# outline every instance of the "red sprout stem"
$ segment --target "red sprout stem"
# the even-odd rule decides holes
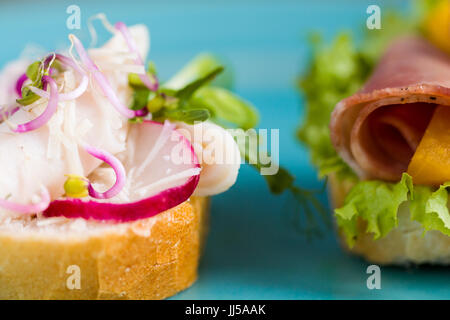
[[[132,118],[136,116],[135,112],[124,105],[120,101],[111,86],[109,82],[102,72],[98,68],[88,55],[81,42],[75,35],[72,34],[68,36],[74,44],[76,50],[81,60],[90,72],[100,87],[104,94],[112,104],[118,112],[127,118]]]
[[[105,162],[112,167],[116,175],[116,180],[113,186],[108,190],[102,193],[95,190],[90,182],[88,188],[89,195],[94,198],[101,199],[106,199],[111,198],[118,194],[123,188],[126,182],[126,172],[124,168],[122,163],[115,157],[111,154],[103,150],[87,145],[84,146],[86,151],[91,155]]]
[[[21,99],[22,97],[22,89],[23,85],[28,78],[26,74],[27,73],[23,73],[18,79],[16,83],[15,90],[17,94]]]
[[[46,108],[43,113],[36,118],[24,124],[20,124],[12,131],[23,133],[21,132],[26,132],[38,129],[47,123],[56,111],[59,99],[59,95],[57,86],[55,81],[49,76],[43,76],[42,79],[44,85],[48,84],[50,87],[50,95],[47,107]]]
[[[122,22],[117,22],[114,27],[121,32],[125,40],[130,51],[136,55],[135,63],[144,66],[144,62],[137,48],[137,46],[126,25]],[[150,91],[157,91],[159,86],[158,79],[153,75],[154,82],[153,80],[152,82],[147,74],[138,74],[140,79]]]
[[[25,214],[29,214],[41,212],[46,210],[51,202],[50,195],[47,189],[43,189],[40,202],[35,204],[21,204],[4,199],[0,199],[0,207],[11,211]]]
[[[60,54],[57,54],[48,56],[44,62],[44,65],[47,67],[50,62],[53,58],[60,61],[64,65],[70,67],[82,77],[80,82],[77,88],[70,92],[64,93],[60,93],[59,97],[59,101],[73,100],[79,97],[87,90],[89,83],[89,79],[85,71],[78,66],[73,60]],[[43,89],[36,88],[34,87],[30,87],[30,90],[41,97],[49,98],[49,94],[46,90],[46,86],[44,83]],[[54,71],[53,67],[49,69],[49,74],[52,74]]]

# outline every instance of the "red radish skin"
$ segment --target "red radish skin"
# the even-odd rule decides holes
[[[179,186],[165,190],[155,196],[141,200],[136,202],[120,204],[110,203],[104,203],[93,201],[85,201],[78,199],[57,200],[53,201],[50,205],[44,212],[44,216],[51,217],[63,216],[67,218],[77,218],[92,219],[101,221],[122,222],[128,222],[151,217],[170,209],[187,200],[195,190],[199,180],[199,175],[191,177],[185,185]]]
[[[80,218],[120,223],[121,222],[128,222],[151,217],[170,209],[189,199],[195,190],[199,182],[200,174],[189,177],[184,184],[166,189],[155,195],[134,202],[126,203],[108,203],[91,200],[74,199],[70,198],[57,200],[52,201],[49,206],[42,214],[47,217],[54,217],[63,216],[69,218]],[[192,168],[201,168],[193,147],[187,138],[180,134],[180,143],[184,143],[191,153]],[[163,126],[161,123],[149,120],[144,122],[139,126],[150,125],[156,125]]]

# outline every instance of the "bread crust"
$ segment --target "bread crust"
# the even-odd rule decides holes
[[[450,265],[450,238],[439,231],[429,231],[423,236],[424,230],[420,223],[410,219],[410,214],[407,202],[399,206],[398,215],[398,226],[392,230],[384,237],[377,240],[373,240],[373,234],[366,233],[366,223],[362,221],[358,221],[358,233],[356,243],[353,248],[349,248],[342,233],[338,230],[341,245],[349,252],[362,256],[370,262],[382,265],[394,265],[427,264]],[[344,204],[345,197],[353,185],[347,181],[341,181],[334,176],[330,176],[328,185],[330,200],[334,207],[340,207]]]
[[[0,230],[0,299],[163,299],[189,287],[196,280],[198,263],[207,227],[209,200],[203,197],[191,197],[191,199],[170,210],[151,218],[108,228],[96,233],[77,231],[68,233],[64,231],[54,232],[50,235],[42,232],[35,232],[27,230],[10,232],[4,229]],[[71,266],[80,272],[80,289],[76,288],[76,280],[72,277],[77,273]]]

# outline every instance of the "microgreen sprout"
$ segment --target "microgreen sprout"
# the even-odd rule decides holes
[[[52,56],[48,56],[44,63],[51,60],[55,61],[55,59],[60,62],[64,66],[72,68],[73,70],[81,76],[81,80],[77,88],[70,92],[64,93],[59,93],[59,101],[74,100],[80,96],[86,91],[89,84],[89,79],[85,71],[78,66],[73,60],[60,54],[56,54],[53,59]],[[40,89],[36,87],[30,86],[29,89],[34,93],[41,97],[49,99],[49,94],[47,91]],[[51,74],[53,69],[50,68],[48,73]]]
[[[20,213],[27,214],[31,214],[44,211],[46,209],[47,209],[51,201],[49,192],[46,188],[42,188],[41,194],[41,198],[39,202],[32,204],[22,204],[11,201],[7,199],[0,199],[0,207],[9,210]]]
[[[26,132],[38,129],[47,123],[56,111],[58,103],[58,97],[59,95],[57,86],[55,81],[49,76],[45,74],[42,79],[43,84],[48,84],[50,87],[50,92],[48,104],[46,108],[43,113],[36,118],[24,124],[17,125],[17,127],[12,131],[19,132]]]
[[[129,84],[134,90],[134,94],[131,109],[137,110],[145,108],[152,114],[152,117],[155,121],[162,122],[167,119],[174,121],[181,121],[190,124],[205,121],[211,117],[211,112],[200,103],[192,103],[191,99],[195,92],[212,81],[216,76],[222,72],[224,68],[222,66],[218,66],[203,76],[194,80],[178,90],[174,90],[162,87],[156,91],[151,91],[145,86],[143,86],[142,81],[134,75],[129,75]]]
[[[117,22],[114,27],[121,32],[125,40],[130,51],[136,55],[135,63],[144,66],[144,62],[137,48],[137,46],[126,25],[122,22]],[[153,73],[152,77],[152,81],[147,74],[139,74],[138,76],[148,89],[152,91],[157,91],[159,84],[157,78]]]
[[[87,197],[89,193],[88,194],[88,189],[89,181],[85,178],[81,176],[70,174],[69,174],[65,183],[64,184],[64,190],[67,197],[74,198],[80,198]]]
[[[28,77],[26,73],[23,73],[18,79],[15,86],[15,90],[18,96],[21,98],[23,97],[22,94],[22,88],[24,84],[28,79]]]
[[[94,198],[101,199],[106,199],[111,198],[118,194],[122,190],[125,185],[126,181],[126,172],[122,163],[118,159],[108,152],[88,145],[84,145],[84,149],[91,155],[107,163],[114,171],[116,176],[116,180],[113,186],[109,189],[103,193],[96,191],[93,187],[91,183],[89,183],[88,188],[89,195]]]
[[[126,182],[126,173],[122,163],[116,158],[112,154],[89,145],[83,144],[84,150],[91,155],[105,162],[111,166],[114,171],[116,176],[116,180],[113,186],[106,191],[102,193],[95,190],[91,182],[86,178],[78,175],[68,174],[66,181],[64,184],[64,188],[66,196],[72,198],[83,198],[88,196],[98,199],[108,199],[117,195],[123,188]]]
[[[70,40],[73,44],[81,60],[91,74],[93,78],[97,83],[100,87],[103,93],[120,114],[130,119],[136,116],[135,112],[127,107],[121,103],[106,77],[99,69],[96,64],[92,61],[81,42],[75,35],[71,34],[69,36]]]

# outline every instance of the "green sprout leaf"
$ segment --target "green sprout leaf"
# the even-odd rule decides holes
[[[216,76],[222,72],[223,72],[224,68],[220,66],[214,69],[206,75],[191,82],[184,87],[178,91],[177,90],[176,97],[181,100],[180,101],[181,105],[186,102],[191,98],[195,91],[211,82]]]
[[[134,73],[129,73],[128,76],[128,82],[130,86],[131,87],[135,89],[140,89],[147,88],[141,80],[138,74]]]
[[[33,83],[38,81],[41,70],[41,62],[39,61],[37,61],[28,66],[26,73],[27,76]]]
[[[22,105],[22,106],[26,106],[31,104],[39,100],[41,97],[31,91],[29,88],[25,87],[23,88],[22,89],[22,98],[16,100],[16,102]]]
[[[36,61],[28,66],[26,72],[27,77],[32,81],[31,85],[38,88],[42,89],[43,87],[42,80],[42,76],[46,75],[51,67],[55,61],[54,61],[48,66],[46,70],[44,70],[44,64],[40,61]],[[25,85],[22,89],[22,98],[16,100],[16,102],[24,106],[30,105],[40,99],[40,96],[34,93]]]
[[[134,89],[132,102],[130,108],[130,109],[135,110],[140,110],[146,107],[150,93],[150,92],[151,91],[146,88],[142,88],[136,87]]]
[[[141,80],[138,74],[134,73],[129,73],[128,76],[128,82],[130,86],[131,87],[135,89],[142,89],[147,88],[143,82]],[[150,77],[158,75],[157,74],[156,67],[154,63],[153,62],[149,62],[147,73]]]
[[[149,97],[148,95],[147,107],[148,111],[152,113],[156,113],[157,112],[163,108],[166,102],[166,99],[160,94],[154,92],[150,92]]]
[[[64,188],[66,196],[73,198],[80,198],[87,197],[88,195],[88,182],[86,178],[76,175],[68,175],[66,180],[64,184]]]
[[[193,124],[196,122],[201,122],[205,121],[210,117],[210,113],[207,109],[195,108],[190,109],[178,109],[172,110],[162,109],[161,111],[154,114],[154,119],[161,122],[167,119],[174,121],[180,121],[184,122],[188,124]]]
[[[155,75],[155,77],[158,73],[157,72],[156,64],[152,61],[151,60],[148,64],[147,73],[151,75]]]
[[[134,117],[128,120],[131,123],[143,123],[143,117]]]
[[[252,105],[226,89],[210,86],[201,88],[196,92],[191,100],[195,104],[204,106],[210,110],[213,120],[219,124],[226,124],[230,123],[235,125],[240,128],[247,129],[255,127],[259,120],[258,113]]]
[[[173,90],[179,90],[183,88],[197,79],[205,77],[209,73],[217,68],[222,66],[221,61],[213,55],[208,53],[204,53],[198,55],[184,66],[183,68],[170,79],[164,83],[164,88],[169,88]],[[214,80],[214,85],[226,88],[231,88],[232,80],[232,76],[229,71],[222,74]]]

